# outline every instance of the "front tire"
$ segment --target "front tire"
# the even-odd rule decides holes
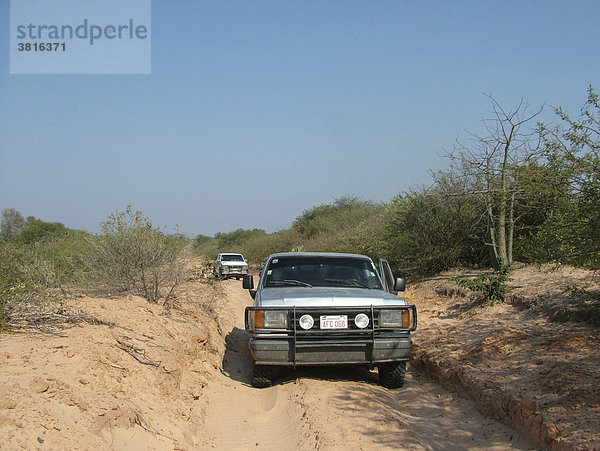
[[[404,385],[406,372],[406,361],[400,361],[378,366],[379,384],[386,388],[393,389],[401,388]]]
[[[254,364],[253,369],[251,384],[253,387],[260,388],[265,388],[271,386],[273,381],[273,367],[271,366],[258,365]]]

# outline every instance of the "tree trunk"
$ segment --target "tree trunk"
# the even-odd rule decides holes
[[[515,195],[514,191],[511,195],[510,202],[508,208],[508,213],[507,236],[507,264],[512,266],[513,260],[513,254],[514,232],[514,213]]]
[[[490,256],[490,260],[492,265],[497,270],[499,266],[498,255],[498,248],[496,236],[497,232],[495,225],[495,217],[493,213],[493,208],[491,202],[487,206],[487,219],[489,240],[488,247]]]
[[[504,197],[504,193],[502,193],[502,198],[499,207],[496,229],[497,237],[497,258],[499,267],[507,264],[508,257],[507,253],[506,216],[506,200]]]
[[[504,153],[501,168],[501,174],[500,197],[498,209],[497,228],[498,261],[499,267],[509,264],[508,254],[513,252],[508,250],[509,241],[512,245],[512,240],[507,239],[507,209],[509,201],[508,200],[508,163],[509,151],[511,143],[512,135],[514,129],[512,129],[504,147]]]

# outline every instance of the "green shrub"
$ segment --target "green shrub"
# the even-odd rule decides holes
[[[55,275],[61,286],[76,285],[80,285],[84,284],[88,281],[89,277],[85,262],[90,253],[90,241],[91,235],[87,232],[68,230],[65,234],[37,242],[32,245],[36,252],[46,261],[51,264]]]
[[[478,292],[482,292],[484,295],[482,302],[488,302],[493,305],[496,301],[504,302],[507,289],[506,284],[509,280],[510,266],[506,265],[502,265],[497,271],[489,274],[483,274],[473,279],[469,279],[461,277],[453,277],[449,279],[455,282],[462,288],[466,288]]]
[[[335,200],[332,204],[322,204],[305,211],[298,217],[293,222],[292,228],[299,232],[302,237],[307,240],[315,238],[320,235],[334,237],[339,233],[344,230],[352,229],[366,219],[372,217],[383,208],[381,205],[366,201],[362,201],[353,197],[343,197]]]
[[[19,243],[0,239],[0,325],[11,319],[12,313],[22,308],[26,304],[34,304],[48,299],[57,300],[56,294],[48,291],[58,287],[58,281],[55,275],[51,264],[45,260],[30,247]]]
[[[394,270],[413,275],[432,273],[458,266],[477,266],[485,263],[489,259],[485,246],[485,226],[481,222],[481,217],[474,199],[467,197],[450,195],[450,189],[445,189],[438,184],[434,188],[415,191],[397,196],[391,204],[388,218],[385,223],[385,242],[382,247],[388,254],[388,259]]]
[[[286,229],[269,234],[263,235],[257,235],[250,238],[240,247],[240,251],[251,264],[261,264],[266,261],[268,255],[278,252],[286,252],[298,247],[302,246],[302,239],[298,233],[291,229]]]
[[[217,245],[219,252],[237,252],[239,249],[245,242],[254,237],[263,237],[268,234],[262,229],[245,230],[240,228],[234,231],[225,233],[219,233],[215,234],[214,238],[217,242]]]
[[[63,224],[46,222],[33,217],[28,217],[25,226],[17,237],[18,240],[26,244],[31,244],[37,242],[67,235],[69,231]]]
[[[383,240],[383,234],[384,220],[387,210],[386,206],[366,201],[361,201],[355,198],[339,198],[332,204],[323,204],[305,211],[295,220],[291,228],[282,230],[269,234],[257,234],[247,239],[239,249],[251,263],[260,263],[265,261],[270,253],[296,251],[300,250],[310,252],[338,252],[361,253],[374,256],[380,256],[379,251],[384,247]]]
[[[125,211],[112,213],[102,225],[103,234],[91,240],[90,270],[98,284],[109,293],[114,291],[131,293],[143,296],[150,302],[156,303],[163,298],[165,304],[172,300],[176,288],[184,279],[184,267],[179,257],[185,243],[179,236],[164,234],[159,228],[155,228],[140,211],[134,211],[129,205]]]
[[[209,258],[214,259],[218,252],[218,241],[212,237],[200,234],[195,237],[192,241],[192,247],[195,254],[201,256]]]

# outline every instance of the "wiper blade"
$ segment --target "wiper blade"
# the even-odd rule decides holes
[[[350,280],[344,279],[332,279],[328,278],[324,280],[328,282],[338,283],[344,285],[352,286],[357,287],[363,288],[370,289],[370,287],[366,285],[360,283],[356,280],[354,279]]]
[[[312,287],[312,285],[303,281],[286,279],[287,280],[273,280],[269,282],[269,285],[288,285],[301,286]]]

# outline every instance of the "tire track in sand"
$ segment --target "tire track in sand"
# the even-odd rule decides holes
[[[305,450],[318,448],[315,434],[310,428],[305,411],[300,402],[304,391],[296,384],[285,384],[259,390],[250,386],[252,360],[248,348],[248,336],[243,328],[244,308],[253,302],[247,292],[242,290],[240,281],[231,280],[224,282],[228,306],[234,315],[226,340],[226,350],[223,360],[223,371],[207,387],[208,409],[204,424],[206,445],[219,449],[296,449]]]
[[[205,423],[206,446],[218,449],[349,449],[459,449],[484,450],[529,449],[528,445],[504,426],[480,415],[469,401],[459,398],[424,377],[409,370],[406,386],[398,390],[387,390],[378,386],[376,373],[363,368],[301,368],[295,372],[287,371],[277,378],[275,387],[257,389],[249,386],[252,362],[248,347],[248,338],[243,325],[243,309],[253,301],[238,281],[225,281],[227,310],[233,315],[224,330],[228,330],[226,351],[223,360],[223,371],[207,387],[209,403]]]

